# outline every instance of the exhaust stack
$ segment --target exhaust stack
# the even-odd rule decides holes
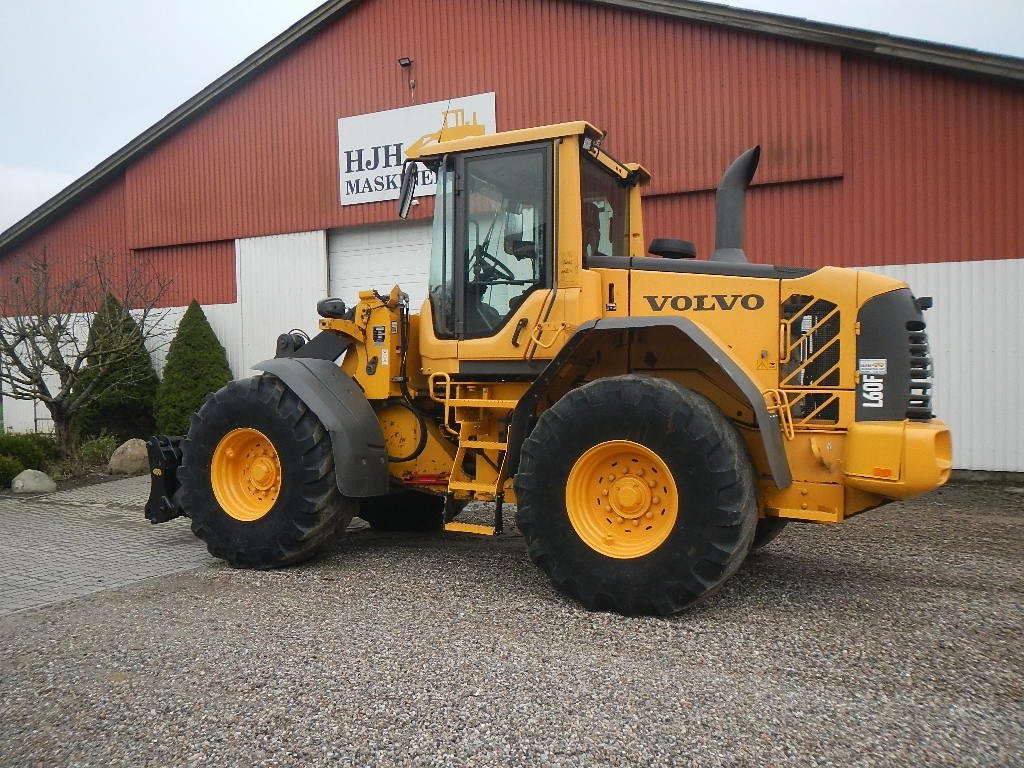
[[[730,165],[723,175],[716,191],[716,234],[715,249],[709,260],[725,262],[748,262],[743,247],[744,238],[745,194],[759,163],[760,147],[758,144],[744,152]]]

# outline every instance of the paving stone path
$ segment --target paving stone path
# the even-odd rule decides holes
[[[148,494],[149,476],[138,476],[70,490],[32,496],[0,495],[0,615],[53,603],[154,577],[172,574],[215,562],[198,539],[193,536],[185,518],[154,526],[144,518],[143,507]]]

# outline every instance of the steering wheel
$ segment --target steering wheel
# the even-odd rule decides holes
[[[508,266],[486,251],[483,246],[479,245],[474,250],[471,264],[476,281],[485,282],[499,279],[514,280],[515,276]]]

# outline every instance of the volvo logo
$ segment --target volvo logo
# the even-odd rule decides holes
[[[673,296],[665,295],[661,296],[649,295],[644,296],[653,311],[662,312],[668,309],[679,312],[690,311],[731,311],[738,307],[745,310],[754,311],[762,308],[765,303],[764,297],[757,294],[713,294],[709,295],[679,295]]]

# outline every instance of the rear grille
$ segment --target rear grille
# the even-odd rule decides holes
[[[792,295],[782,305],[782,319],[786,327],[784,355],[780,385],[784,387],[835,387],[839,385],[839,308],[833,303],[810,296]]]
[[[931,357],[925,323],[918,320],[907,321],[910,377],[907,407],[907,419],[927,421],[933,417],[931,405],[931,397],[933,370],[933,362]]]
[[[836,304],[814,296],[793,294],[784,301],[781,308],[781,317],[783,324],[779,387],[786,390],[794,423],[796,427],[837,423],[839,418],[839,400],[835,392],[827,390],[840,385],[840,312]]]

